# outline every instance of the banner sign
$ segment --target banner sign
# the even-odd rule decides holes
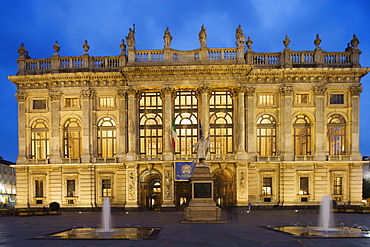
[[[176,176],[175,180],[180,181],[187,181],[192,175],[196,164],[193,162],[175,162]]]

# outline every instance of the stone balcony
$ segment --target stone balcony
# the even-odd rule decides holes
[[[342,52],[328,52],[320,50],[312,51],[297,51],[285,50],[281,52],[269,53],[259,53],[243,47],[235,48],[203,48],[187,51],[181,51],[168,48],[160,50],[138,50],[130,49],[118,56],[110,56],[94,57],[87,54],[80,56],[61,57],[57,54],[50,58],[38,59],[32,59],[27,55],[22,55],[17,59],[18,65],[18,71],[17,75],[36,75],[52,73],[98,72],[119,72],[124,67],[176,66],[193,65],[222,65],[245,64],[249,65],[256,69],[302,68],[360,68],[359,57],[361,52],[358,48]]]

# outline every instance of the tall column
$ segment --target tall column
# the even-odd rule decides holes
[[[133,163],[129,163],[127,164],[126,165],[126,203],[125,208],[138,208],[138,192],[139,194],[138,187],[138,178],[137,165]]]
[[[93,127],[92,119],[93,103],[92,101],[94,97],[95,93],[92,89],[86,89],[81,91],[82,101],[82,149],[81,162],[84,163],[90,163],[92,158],[91,156],[93,153],[94,147],[92,146],[93,144],[93,136],[94,138],[93,130],[92,125]]]
[[[18,101],[18,155],[16,163],[19,164],[17,165],[26,163],[27,159],[27,142],[26,138],[27,134],[27,126],[28,126],[26,118],[26,103],[27,95],[26,93],[16,92],[18,93],[14,96]]]
[[[246,135],[245,126],[245,92],[247,92],[247,88],[243,86],[239,86],[233,90],[232,95],[235,100],[236,104],[236,109],[234,118],[234,122],[236,126],[237,135],[235,132],[237,139],[236,142],[236,158],[239,159],[247,159],[246,147],[245,142],[246,144],[246,138],[245,140]]]
[[[162,105],[163,119],[163,160],[173,160],[173,157],[174,151],[171,146],[172,131],[173,111],[174,113],[173,104],[173,99],[175,98],[176,94],[175,90],[171,87],[166,87],[161,90]]]
[[[173,162],[168,162],[170,163],[164,163],[163,166],[163,173],[164,171],[163,178],[163,182],[162,180],[163,186],[163,191],[162,195],[163,199],[162,208],[173,208],[175,207],[174,200],[175,202],[174,194],[175,196],[174,189],[174,182],[173,177],[174,179],[174,174]]]
[[[324,113],[325,113],[324,108],[325,110],[325,93],[327,88],[323,86],[317,86],[319,87],[314,87],[315,98],[316,112],[316,136],[314,141],[315,143],[315,160],[319,160],[322,161],[326,160],[326,150],[325,146],[326,140],[325,125],[326,123]]]
[[[127,99],[126,101],[127,94],[126,89],[119,89],[117,93],[118,97],[118,117],[119,121],[118,130],[117,155],[118,162],[124,162],[127,151]]]
[[[362,87],[358,86],[356,87],[352,87],[350,88],[352,104],[351,120],[352,124],[351,133],[352,133],[351,144],[350,150],[351,160],[357,160],[361,161],[362,159],[361,152],[360,154],[359,147],[359,142],[360,136],[359,129],[360,107],[360,94],[362,91]]]
[[[210,133],[210,126],[209,119],[210,115],[209,106],[209,100],[211,96],[211,90],[208,86],[204,85],[197,88],[196,95],[197,99],[198,97],[198,104],[200,111],[198,112],[199,116],[199,120],[202,127],[203,134],[204,138],[207,138]]]
[[[247,106],[245,109],[247,118],[247,122],[246,126],[247,130],[247,152],[249,160],[255,161],[256,159],[257,154],[256,150],[256,146],[255,119],[255,88],[251,87],[247,89]]]
[[[292,137],[292,120],[291,122],[292,114],[292,101],[293,87],[289,86],[285,86],[281,88],[280,88],[282,107],[281,116],[282,122],[281,129],[282,151],[282,156],[285,162],[286,161],[290,161],[294,160]]]
[[[140,93],[134,88],[130,87],[127,89],[128,99],[128,152],[126,158],[126,160],[131,161],[133,161],[137,159],[137,149],[138,129],[137,131],[138,123],[138,109],[137,104],[138,106],[137,99]]]
[[[49,162],[52,164],[61,163],[60,144],[60,133],[59,135],[60,129],[60,117],[59,113],[60,109],[60,102],[61,94],[63,94],[59,91],[53,91],[49,93],[49,95],[51,102],[51,132],[49,145],[50,147],[50,153]]]

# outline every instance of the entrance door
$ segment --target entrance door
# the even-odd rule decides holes
[[[235,196],[234,189],[234,185],[231,173],[226,170],[221,171],[221,170],[214,174],[214,199],[216,203],[216,205],[224,209],[225,208],[229,205],[233,204],[235,202],[234,200]]]
[[[146,210],[160,210],[162,203],[162,197],[161,180],[159,174],[155,172],[151,171],[150,173],[146,174],[144,174],[142,179],[145,181],[141,181],[140,188],[141,201],[140,199],[141,206],[141,209]]]
[[[192,196],[191,195],[191,183],[187,181],[180,181],[175,183],[175,191],[176,209],[179,210],[184,210],[184,209],[188,204]]]

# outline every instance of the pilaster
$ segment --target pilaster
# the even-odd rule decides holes
[[[82,103],[82,129],[83,127],[82,134],[82,147],[81,162],[84,163],[90,163],[92,158],[91,156],[96,147],[93,147],[93,136],[92,121],[93,103],[92,101],[94,97],[95,93],[92,89],[86,89],[81,91]]]
[[[326,141],[325,124],[326,126],[325,115],[325,97],[326,87],[322,86],[318,86],[313,89],[315,95],[316,115],[316,123],[315,121],[316,126],[315,147],[315,160],[319,160],[322,161],[326,160],[326,150],[325,145]]]
[[[162,192],[163,201],[162,208],[173,208],[175,207],[174,200],[175,202],[174,183],[173,177],[174,179],[174,173],[173,175],[174,170],[173,163],[171,162],[169,163],[164,163],[163,166],[163,194]]]
[[[292,136],[292,103],[293,87],[289,86],[285,86],[281,88],[280,88],[282,107],[281,117],[282,121],[281,133],[282,139],[281,137],[282,143],[282,156],[284,160],[285,161],[289,161],[294,160]]]
[[[239,133],[235,136],[237,137],[236,144],[236,159],[240,159],[244,160],[247,159],[247,156],[245,144],[245,138],[246,134],[245,129],[245,93],[249,90],[244,86],[239,86],[233,90],[232,95],[235,100],[236,104],[236,108],[235,117],[236,121],[234,121],[237,126],[236,127],[236,133]]]
[[[127,98],[127,94],[126,89],[119,89],[117,93],[118,97],[118,117],[119,121],[118,132],[118,140],[119,140],[117,144],[117,156],[118,162],[123,162],[125,159],[127,151]]]
[[[22,164],[26,163],[27,159],[27,149],[26,132],[27,128],[26,113],[26,107],[27,93],[16,92],[15,98],[18,100],[18,149],[19,149],[16,163],[18,164]]]
[[[360,115],[360,93],[362,92],[363,88],[359,86],[355,87],[351,87],[350,89],[351,97],[351,106],[352,104],[351,113],[351,133],[352,133],[350,149],[351,160],[361,161],[362,157],[359,148],[359,144],[360,134],[359,127],[360,121],[359,123]]]
[[[137,136],[138,138],[137,126],[139,121],[138,118],[138,106],[137,99],[139,96],[139,91],[132,87],[128,87],[130,88],[127,88],[128,100],[128,152],[126,158],[126,160],[131,161],[133,161],[137,159]]]
[[[138,206],[138,178],[137,165],[133,163],[129,163],[131,164],[126,164],[127,169],[126,170],[126,203],[125,207],[129,209],[130,208],[135,210]]]
[[[247,153],[250,161],[251,160],[256,160],[257,153],[256,152],[256,143],[255,123],[255,88],[251,87],[250,86],[247,90],[247,105],[245,108],[247,120],[247,127],[246,125],[247,131]]]
[[[59,91],[53,91],[49,93],[49,95],[51,103],[51,127],[50,134],[51,132],[50,141],[50,155],[49,160],[51,164],[61,163],[60,144],[60,140],[59,136],[60,130],[60,117],[59,113],[60,109],[60,100],[62,93]]]
[[[174,150],[171,150],[172,125],[173,117],[173,100],[176,96],[176,91],[171,87],[165,87],[161,90],[161,94],[163,109],[162,107],[163,115],[163,159],[166,160],[173,160],[173,154]]]
[[[236,174],[237,178],[236,183],[236,189],[237,205],[235,206],[248,206],[248,163],[238,163],[236,169]]]

